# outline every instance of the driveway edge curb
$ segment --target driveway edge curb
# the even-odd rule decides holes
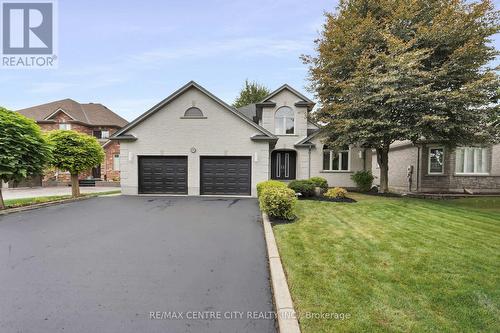
[[[279,333],[300,333],[300,328],[294,308],[288,285],[275,239],[271,224],[266,213],[262,213],[265,238],[267,249],[269,264],[271,281],[271,285],[273,293],[273,299],[278,321],[278,329]]]
[[[18,212],[21,212],[45,207],[52,206],[60,204],[67,203],[84,200],[96,197],[98,196],[82,196],[82,197],[66,199],[41,203],[25,206],[13,208],[8,208],[4,210],[0,211],[0,216]]]

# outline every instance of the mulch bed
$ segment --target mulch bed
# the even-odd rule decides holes
[[[310,200],[315,201],[334,202],[353,203],[357,202],[357,201],[351,198],[345,197],[347,198],[337,198],[319,197],[299,197],[299,200]]]

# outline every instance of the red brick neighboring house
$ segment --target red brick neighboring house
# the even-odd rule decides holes
[[[101,165],[95,167],[80,175],[80,179],[92,178],[107,181],[113,181],[118,182],[120,178],[119,163],[119,159],[120,149],[119,142],[109,140],[109,137],[115,132],[125,126],[128,122],[102,104],[96,103],[81,104],[71,99],[66,99],[58,101],[52,102],[24,109],[16,111],[29,118],[34,119],[43,131],[47,131],[59,129],[66,129],[84,133],[96,137],[102,145],[105,152],[105,159]],[[50,185],[62,185],[70,183],[70,175],[66,172],[62,172],[55,170],[47,170],[42,177],[36,177],[17,184],[11,183],[10,187]]]

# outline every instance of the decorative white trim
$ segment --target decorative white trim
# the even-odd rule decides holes
[[[59,130],[71,130],[72,128],[72,127],[71,123],[59,123],[58,126],[59,124],[58,128],[59,126]],[[68,128],[61,128],[62,124],[65,127],[70,127]]]
[[[490,176],[490,171],[483,172],[481,171],[477,171],[478,163],[478,158],[480,157],[483,166],[486,170],[490,169],[490,165],[488,157],[488,147],[457,147],[455,150],[455,175],[460,176]],[[468,161],[468,156],[472,149],[473,155],[473,165],[474,171],[467,171]],[[462,157],[463,167],[464,172],[457,171],[459,162],[458,155],[459,150],[463,151]],[[476,149],[480,150],[482,156],[476,156],[475,151]]]
[[[428,167],[427,174],[430,175],[444,175],[445,159],[445,148],[440,146],[436,146],[438,147],[429,147],[428,150],[428,154],[427,158],[428,162]],[[430,167],[431,169],[431,164],[430,160],[431,156],[431,152],[430,154],[431,149],[441,149],[443,152],[443,158],[442,171],[440,172],[431,172]]]
[[[296,132],[296,124],[297,120],[296,119],[296,111],[292,108],[290,106],[284,105],[276,109],[275,113],[274,114],[274,131],[276,136],[293,136],[297,135]],[[278,133],[277,128],[277,119],[276,115],[282,108],[289,108],[293,113],[293,120],[294,124],[293,133]],[[286,119],[288,119],[291,117],[279,117],[281,118],[279,119],[284,121],[284,126],[283,130],[286,132]]]
[[[288,152],[283,153],[285,154],[285,178],[287,178],[289,177],[289,173],[290,161],[289,163],[290,157],[290,153]]]
[[[338,170],[332,169],[333,155],[333,150],[330,150],[326,149],[330,154],[329,161],[329,165],[330,169],[323,169],[324,161],[323,162],[325,148],[323,148],[322,153],[322,158],[321,160],[322,164],[322,168],[321,172],[325,172],[325,173],[329,172],[336,173],[346,173],[351,172],[351,148],[350,146],[348,150],[341,150],[335,153],[338,155],[339,159],[339,168]],[[348,169],[346,170],[342,170],[342,153],[347,151],[348,155]]]
[[[62,112],[72,119],[73,120],[77,120],[69,114],[63,109],[62,108],[58,108],[58,109],[45,118],[44,119],[44,120],[48,120],[53,116],[59,112]]]

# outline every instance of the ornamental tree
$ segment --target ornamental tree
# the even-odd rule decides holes
[[[0,107],[0,180],[5,182],[14,181],[19,181],[24,178],[40,174],[42,173],[44,167],[50,158],[50,149],[45,139],[42,134],[40,127],[32,120],[18,113],[10,111],[4,108]],[[0,209],[5,209],[0,183]]]
[[[270,94],[270,92],[268,88],[256,82],[250,82],[247,80],[245,80],[245,84],[243,88],[242,88],[238,97],[232,105],[237,108],[250,104],[259,102],[263,100],[266,96]]]
[[[51,165],[63,171],[69,172],[71,176],[72,194],[73,197],[78,197],[80,194],[78,177],[80,173],[101,164],[104,158],[104,152],[97,139],[89,135],[69,130],[56,130],[48,133],[47,136],[53,151],[53,157],[51,161]]]
[[[461,144],[484,144],[493,142],[498,135],[498,126],[494,125],[498,115],[496,103],[498,97],[499,79],[494,69],[489,65],[499,52],[491,45],[491,36],[500,31],[499,16],[490,0],[475,2],[460,0],[424,0],[404,1],[382,0],[342,0],[335,13],[326,14],[326,23],[317,44],[317,56],[303,56],[304,61],[310,65],[311,90],[315,92],[319,105],[316,121],[324,125],[328,145],[339,147],[349,144],[361,144],[368,148],[375,149],[380,170],[380,190],[385,193],[388,189],[388,156],[390,144],[400,140],[409,140],[415,143],[425,140],[438,141],[451,147]]]

